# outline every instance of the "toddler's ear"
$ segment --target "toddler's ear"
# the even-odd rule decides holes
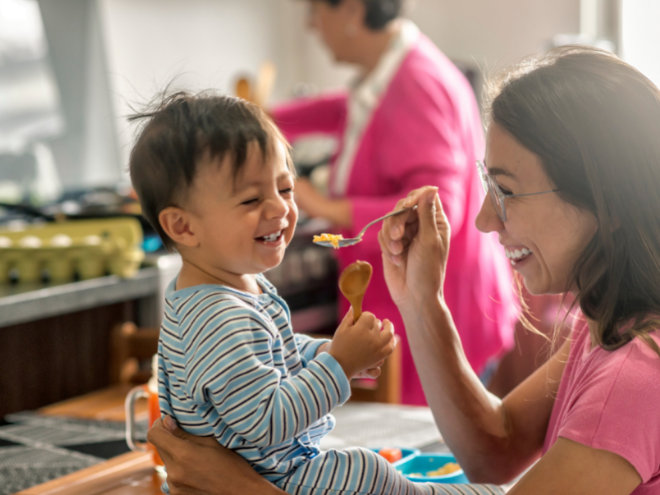
[[[188,212],[177,207],[168,207],[160,212],[158,219],[162,228],[168,236],[177,244],[191,247],[195,247],[199,245],[199,241],[193,232],[190,225]]]

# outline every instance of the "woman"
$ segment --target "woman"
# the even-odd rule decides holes
[[[532,294],[572,293],[583,315],[575,320],[571,335],[547,363],[502,400],[490,395],[472,372],[463,353],[443,289],[450,239],[450,227],[434,188],[421,188],[396,206],[418,204],[417,212],[387,219],[379,235],[388,287],[402,315],[425,391],[439,429],[472,482],[505,483],[525,472],[509,494],[658,494],[660,488],[660,268],[660,90],[636,70],[607,53],[584,47],[565,47],[507,73],[491,105],[484,166],[479,165],[488,195],[475,222],[483,232],[497,232],[500,242],[512,257],[512,266]],[[235,482],[260,483],[236,455],[217,447],[195,448],[193,444],[176,438],[160,425],[149,434],[162,453],[177,483],[186,482],[187,465],[201,459],[202,450],[212,451],[213,475],[195,481],[204,493],[230,494]],[[220,491],[216,480],[230,472],[239,473]]]
[[[399,19],[402,0],[310,0],[310,25],[316,30],[337,61],[356,65],[360,70],[360,78],[350,91],[297,101],[277,108],[271,114],[291,143],[304,134],[334,135],[342,143],[330,176],[330,198],[322,196],[305,179],[296,184],[296,201],[310,216],[327,218],[340,228],[343,237],[354,237],[364,225],[390,211],[399,198],[422,185],[436,185],[451,225],[453,249],[449,261],[446,280],[447,303],[456,317],[456,323],[468,360],[475,371],[480,374],[488,362],[496,360],[510,348],[517,314],[511,289],[510,270],[502,252],[496,248],[494,238],[481,236],[473,225],[481,201],[479,181],[473,163],[483,152],[483,137],[479,113],[471,87],[456,67],[411,22]],[[360,244],[337,252],[341,270],[356,260],[368,261],[374,268],[373,277],[363,305],[381,319],[390,319],[401,339],[403,384],[402,403],[426,405],[408,345],[401,318],[390,298],[384,279],[376,229],[371,229]],[[345,315],[349,303],[341,297],[340,314]]]

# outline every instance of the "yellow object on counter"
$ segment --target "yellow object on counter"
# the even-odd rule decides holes
[[[319,236],[314,234],[313,242],[330,242],[336,250],[339,248],[339,241],[344,239],[342,235],[337,235],[324,233]]]
[[[88,279],[102,276],[108,273],[129,279],[136,273],[144,257],[141,247],[143,238],[141,226],[137,219],[127,217],[110,219],[78,220],[37,225],[18,230],[0,230],[0,284],[8,282],[10,272],[14,271],[20,283],[38,282],[41,278],[43,271],[47,271],[51,281],[58,282],[67,282],[72,280],[77,272],[80,279]]]

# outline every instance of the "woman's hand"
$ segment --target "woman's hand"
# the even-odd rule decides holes
[[[441,297],[449,248],[450,228],[435,187],[427,186],[410,192],[407,198],[398,202],[395,209],[417,205],[417,210],[412,210],[386,219],[379,234],[379,241],[382,248],[385,277],[392,298],[400,309],[409,309],[420,308],[426,299]]]
[[[167,416],[162,420],[157,420],[147,435],[148,441],[155,446],[166,467],[167,473],[167,480],[171,495],[242,495],[246,493],[257,493],[267,495],[280,495],[285,493],[257,474],[241,456],[222,446],[212,437],[198,437],[189,434],[180,429],[171,417]]]

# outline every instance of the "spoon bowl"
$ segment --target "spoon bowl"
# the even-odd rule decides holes
[[[339,286],[340,290],[350,303],[353,308],[354,324],[362,313],[362,302],[372,275],[372,267],[369,263],[361,261],[356,261],[345,268],[339,279]]]
[[[412,209],[416,209],[417,205],[403,208],[402,209],[392,212],[369,223],[360,231],[356,237],[352,238],[342,239],[338,240],[338,248],[345,247],[354,245],[362,241],[362,238],[367,229],[371,226],[385,219]],[[318,245],[326,247],[336,247],[329,241],[313,241]]]

